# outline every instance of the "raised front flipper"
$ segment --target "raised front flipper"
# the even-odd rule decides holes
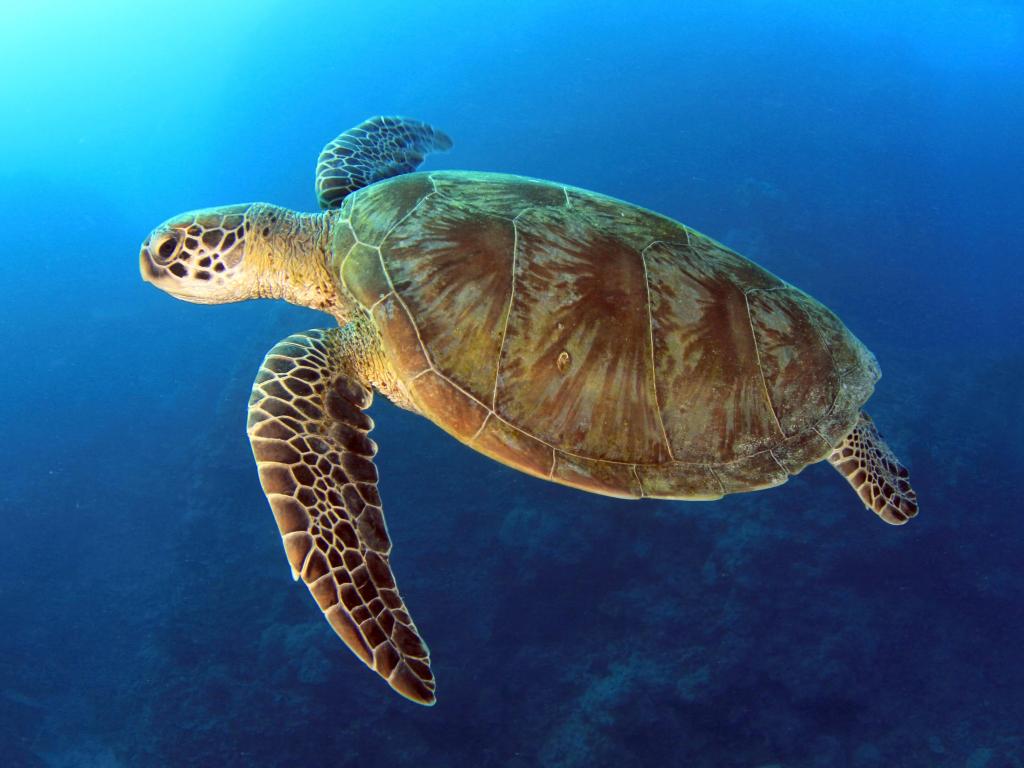
[[[429,151],[450,149],[452,140],[442,132],[425,123],[400,117],[373,117],[345,132],[326,145],[319,156],[316,172],[316,190],[320,207],[325,210],[339,207],[345,195],[380,180],[417,170]]]
[[[333,628],[355,654],[387,680],[396,691],[419,704],[433,704],[435,686],[427,650],[402,602],[389,565],[390,542],[377,489],[378,474],[372,461],[377,445],[367,436],[374,423],[364,411],[371,404],[372,392],[349,368],[358,358],[359,340],[352,326],[326,331],[314,330],[288,337],[270,350],[257,374],[249,404],[248,431],[263,488],[275,515],[294,577],[303,579]]]
[[[867,508],[873,511],[890,524],[901,525],[918,513],[917,497],[909,482],[909,472],[901,464],[881,436],[870,417],[861,411],[858,422],[850,433],[829,457],[830,463],[843,475],[858,494]]]

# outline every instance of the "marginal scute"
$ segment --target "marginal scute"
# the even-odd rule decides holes
[[[789,437],[779,445],[772,449],[773,454],[786,469],[790,475],[795,475],[808,465],[822,460],[830,453],[831,447],[816,430],[811,429]]]
[[[774,457],[772,451],[764,451],[728,463],[715,465],[714,470],[726,493],[750,491],[773,487],[783,483],[788,479],[789,474]]]
[[[465,441],[472,437],[479,429],[488,415],[488,410],[443,379],[431,369],[408,384],[410,391],[419,408],[458,439]]]
[[[815,429],[833,446],[840,444],[847,434],[853,429],[858,419],[858,413],[856,409],[860,407],[867,398],[861,399],[862,392],[860,384],[856,383],[851,384],[846,377],[841,377],[835,401],[827,413],[817,422]],[[855,375],[859,377],[859,372]]]
[[[556,450],[552,479],[595,493],[622,498],[639,498],[642,494],[641,488],[634,472],[634,465],[618,463],[573,456]]]
[[[487,421],[479,435],[470,443],[473,447],[485,454],[502,462],[519,468],[527,473],[547,478],[553,462],[553,449],[539,440],[512,426],[500,418],[492,416]]]
[[[652,498],[685,498],[695,500],[712,500],[721,498],[723,490],[713,470],[707,465],[673,462],[660,465],[637,465],[637,471],[644,496]]]

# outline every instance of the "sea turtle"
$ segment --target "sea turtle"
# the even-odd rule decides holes
[[[377,116],[346,132],[325,146],[317,164],[316,190],[323,213],[306,215],[259,202],[180,214],[155,228],[141,247],[142,278],[178,298],[205,304],[274,297],[332,314],[341,327],[290,335],[269,351],[256,377],[248,410],[248,430],[262,485],[278,523],[294,578],[304,580],[334,630],[361,659],[413,702],[433,704],[435,686],[427,651],[395,585],[389,562],[390,545],[378,493],[369,408],[375,390],[493,459],[534,476],[601,494],[628,498],[707,499],[779,485],[811,463],[826,459],[848,480],[866,506],[888,523],[903,524],[918,511],[907,474],[862,409],[881,373],[873,356],[829,310],[801,291],[700,233],[656,213],[568,185],[510,175],[460,171],[414,172],[428,151],[449,149],[452,140],[427,123]]]

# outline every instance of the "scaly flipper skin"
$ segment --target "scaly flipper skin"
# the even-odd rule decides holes
[[[903,525],[918,513],[917,496],[909,484],[909,471],[900,464],[897,458],[881,436],[870,417],[862,411],[856,426],[829,457],[830,463],[843,475],[858,494],[867,508],[875,512],[885,521],[894,525]]]
[[[278,523],[293,574],[303,579],[333,628],[352,651],[402,695],[420,704],[433,705],[435,684],[430,667],[429,654],[399,595],[389,564],[390,543],[377,490],[378,475],[372,459],[378,449],[368,435],[374,424],[365,412],[372,400],[372,390],[356,370],[366,343],[355,323],[341,329],[313,330],[285,338],[268,353],[255,380],[249,404],[248,431],[264,489]]]
[[[450,149],[453,141],[443,132],[425,123],[407,118],[378,116],[344,132],[324,147],[318,159],[316,171],[316,191],[320,207],[325,210],[338,208],[349,193],[380,180],[415,171],[430,151]]]

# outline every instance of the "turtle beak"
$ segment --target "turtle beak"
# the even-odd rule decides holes
[[[143,280],[150,283],[154,283],[164,270],[157,267],[153,262],[149,249],[149,240],[147,239],[143,244],[140,254],[140,273]]]

